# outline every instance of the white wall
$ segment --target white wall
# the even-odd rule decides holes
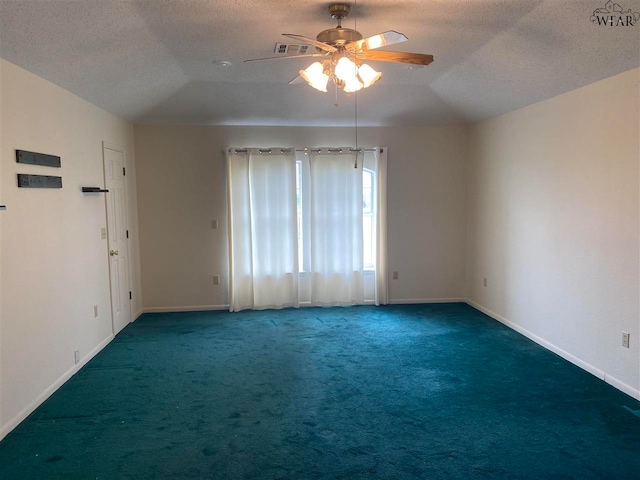
[[[226,202],[226,176],[224,164],[224,148],[228,146],[284,146],[305,147],[353,145],[354,128],[163,126],[135,126],[136,161],[138,174],[138,201],[140,226],[143,302],[145,310],[221,308],[228,304],[227,282],[228,278]],[[464,287],[465,257],[465,217],[466,127],[417,127],[413,128],[359,128],[359,146],[388,146],[388,239],[389,271],[399,271],[399,279],[389,281],[390,299],[396,302],[425,301],[462,298]],[[212,275],[221,275],[221,285],[213,286]],[[211,220],[219,220],[220,229],[211,230]]]
[[[130,217],[133,300],[132,310],[135,316],[141,309],[136,217],[135,172],[133,157],[133,127],[62,89],[8,62],[0,60],[0,204],[6,204],[9,209],[0,213],[0,439],[16,425],[56,388],[112,338],[107,245],[100,235],[100,229],[107,226],[104,195],[81,193],[81,186],[103,186],[102,141],[124,146],[128,154],[128,185]],[[29,189],[17,187],[16,173],[26,173],[62,176],[63,189]],[[41,167],[15,163],[15,149],[21,149],[61,156],[62,168]],[[74,365],[74,349],[79,349],[81,363]],[[93,305],[98,305],[100,315],[94,319]]]
[[[468,203],[469,228],[467,296],[474,304],[630,394],[640,398],[639,219],[639,130],[639,70],[635,69],[560,96],[481,123],[471,128]],[[621,347],[622,331],[631,333],[631,349]]]

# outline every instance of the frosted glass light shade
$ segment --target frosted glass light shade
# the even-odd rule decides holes
[[[324,72],[324,68],[321,62],[315,62],[306,68],[308,69],[298,71],[301,77],[305,79],[309,85],[318,90],[323,92],[327,92],[326,86],[329,78]]]
[[[339,79],[345,82],[349,82],[351,80],[356,78],[357,72],[357,67],[355,63],[346,57],[341,57],[338,61],[335,67],[335,76]]]
[[[362,81],[364,89],[370,86],[374,83],[381,77],[381,73],[376,71],[371,67],[367,64],[364,64],[359,67],[358,72],[358,78]]]
[[[344,82],[343,92],[350,93],[356,92],[363,88],[363,84],[359,81],[357,77],[354,77]]]

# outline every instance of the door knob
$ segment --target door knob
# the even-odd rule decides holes
[[[116,256],[118,255],[118,251],[116,250],[110,250],[110,256]]]

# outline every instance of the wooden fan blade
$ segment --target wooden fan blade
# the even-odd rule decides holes
[[[405,63],[417,65],[428,65],[433,62],[433,55],[402,52],[380,51],[367,51],[365,55],[366,60],[393,62]]]
[[[283,59],[300,58],[323,57],[325,56],[325,54],[319,53],[315,53],[311,54],[289,55],[284,55],[272,57],[266,57],[254,59],[244,60],[244,62],[251,62],[268,60]]]
[[[349,43],[345,46],[346,50],[352,53],[357,53],[363,50],[367,51],[370,50],[407,41],[408,39],[405,35],[396,31],[387,31],[353,42]]]
[[[317,41],[317,40],[302,36],[303,35],[289,34],[282,34],[282,35],[302,42],[311,45],[315,46],[327,52],[333,52],[337,51],[337,48],[325,43]]]

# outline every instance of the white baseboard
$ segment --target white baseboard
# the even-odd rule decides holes
[[[228,310],[230,305],[203,305],[201,306],[192,306],[162,307],[149,307],[143,308],[141,313],[160,313],[183,312],[203,311],[220,310]]]
[[[229,310],[229,304],[225,305],[211,305],[193,306],[149,307],[143,308],[139,314],[146,313],[164,313],[179,312],[202,311]],[[437,303],[468,303],[465,299],[461,298],[415,298],[413,299],[393,299],[389,300],[388,304],[414,304]],[[301,302],[299,307],[306,307],[313,306],[310,302]],[[372,300],[368,300],[363,303],[365,305],[373,305],[376,303]]]
[[[640,401],[640,390],[634,388],[609,375],[605,372],[536,335],[485,307],[470,300],[464,300],[471,306],[482,312],[547,349],[558,355],[564,359],[611,385],[626,394]]]
[[[406,304],[418,304],[441,303],[467,303],[466,299],[458,298],[415,298],[413,299],[390,299],[388,304],[399,304],[397,305]]]
[[[613,386],[613,387],[634,398],[637,400],[640,400],[640,390],[635,389],[621,381],[605,373],[604,381],[609,384]]]
[[[75,365],[67,371],[59,378],[39,395],[35,400],[16,415],[5,425],[0,429],[0,441],[11,431],[15,428],[32,413],[57,390],[76,373],[98,353],[115,338],[112,333],[90,352],[80,359],[79,363]]]

